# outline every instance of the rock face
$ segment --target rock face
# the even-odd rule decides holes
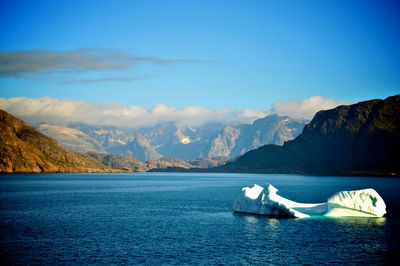
[[[99,127],[80,124],[71,124],[71,137],[54,134],[50,130],[45,131],[66,147],[78,151],[93,151],[129,155],[143,162],[165,158],[177,158],[183,160],[194,160],[198,158],[235,157],[266,144],[281,144],[285,141],[290,140],[300,134],[307,120],[293,119],[276,115],[269,115],[250,124],[234,125],[227,125],[215,123],[211,123],[199,126],[184,126],[169,122],[150,127],[130,131],[109,127]],[[72,146],[80,142],[85,149],[78,145]],[[83,137],[81,141],[76,140],[79,136]],[[97,142],[101,147],[92,144]],[[72,130],[79,130],[80,134]],[[73,139],[72,143],[68,139]]]
[[[218,132],[218,136],[213,141],[208,156],[212,157],[219,156],[226,156],[233,157],[242,155],[246,152],[267,144],[272,144],[281,145],[286,141],[292,140],[299,135],[308,121],[303,119],[292,119],[286,116],[281,116],[274,114],[255,120],[251,125],[227,126]]]
[[[51,137],[55,139],[67,149],[79,152],[86,152],[93,151],[102,153],[106,153],[102,146],[94,139],[88,136],[80,130],[71,128],[54,125],[46,124],[41,124],[37,127],[38,130],[46,135]]]
[[[342,106],[330,110],[318,112],[310,123],[306,125],[302,133],[294,140],[286,142],[283,146],[271,145],[265,145],[256,150],[251,151],[238,158],[236,162],[220,167],[216,171],[260,172],[283,173],[298,173],[332,175],[400,175],[400,94],[383,100],[371,100],[352,105]]]
[[[151,159],[159,159],[163,156],[155,150],[146,138],[139,134],[135,136],[132,140],[127,142],[126,144],[120,145],[116,145],[107,149],[107,152],[115,154],[123,154],[134,157],[143,162],[145,162]]]
[[[32,173],[55,172],[113,172],[114,170],[94,161],[84,158],[73,152],[67,150],[61,146],[53,139],[43,134],[25,122],[13,116],[0,109],[0,173]]]

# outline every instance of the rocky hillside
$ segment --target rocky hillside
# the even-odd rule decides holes
[[[33,173],[56,172],[112,172],[116,171],[99,163],[81,156],[62,147],[53,139],[43,134],[25,122],[13,116],[0,109],[0,173]]]
[[[85,157],[96,161],[109,167],[122,170],[129,172],[132,172],[145,171],[149,170],[147,165],[144,163],[130,156],[125,155],[109,154],[93,152],[80,152],[82,153],[78,153],[84,157]]]
[[[165,169],[196,169],[209,168],[224,165],[228,162],[231,162],[233,159],[229,157],[216,157],[214,158],[201,158],[193,160],[184,160],[173,158],[161,158],[163,159],[149,161],[147,162],[148,170],[157,171]]]
[[[232,158],[225,157],[213,158],[208,158],[192,160],[184,160],[173,158],[164,158],[156,160],[151,160],[145,163],[142,162],[132,157],[126,155],[108,154],[93,152],[82,153],[79,154],[85,157],[96,160],[98,162],[110,167],[130,172],[145,171],[156,171],[168,169],[185,169],[204,168],[208,168],[223,165],[228,162],[232,161]]]
[[[400,94],[383,100],[374,100],[362,102],[353,105],[341,106],[331,110],[318,112],[310,123],[306,125],[301,135],[291,141],[287,142],[282,146],[272,145],[266,145],[256,150],[251,151],[238,158],[236,162],[214,169],[218,171],[259,172],[282,173],[299,173],[333,175],[400,175]]]
[[[181,126],[174,123],[165,123],[150,127],[130,131],[109,127],[99,127],[80,124],[69,124],[71,137],[66,134],[62,135],[53,130],[44,131],[66,147],[78,151],[91,151],[104,152],[99,149],[103,149],[108,153],[129,155],[143,162],[165,158],[177,158],[183,160],[194,160],[198,158],[234,157],[266,144],[282,144],[300,134],[307,121],[274,115],[256,120],[252,124],[234,125],[226,125],[214,123],[195,127]],[[39,125],[39,129],[43,130],[44,127]],[[64,127],[63,132],[68,132]],[[80,141],[76,138],[80,136]],[[97,143],[102,146],[95,145]]]

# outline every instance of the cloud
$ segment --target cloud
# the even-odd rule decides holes
[[[223,109],[213,110],[208,108],[192,106],[181,108],[174,107],[158,104],[150,108],[145,108],[133,105],[128,106],[112,103],[97,104],[80,101],[65,99],[61,100],[47,97],[37,99],[22,97],[14,98],[0,98],[0,108],[30,123],[37,123],[42,122],[66,125],[69,123],[79,122],[91,125],[112,126],[127,128],[138,128],[146,126],[153,126],[159,123],[166,122],[174,122],[181,125],[194,126],[215,122],[218,123],[235,123],[239,124],[246,123],[250,123],[256,119],[264,117],[269,113],[264,110],[243,109],[235,110]]]
[[[334,108],[340,105],[351,104],[343,100],[326,99],[320,96],[312,96],[302,100],[282,101],[274,103],[271,111],[280,115],[288,116],[294,118],[304,118],[311,119],[315,114],[317,112],[321,110],[326,110]]]
[[[200,61],[188,59],[167,59],[152,57],[140,57],[124,52],[110,49],[96,48],[80,48],[67,51],[47,50],[43,49],[23,50],[12,52],[0,52],[0,77],[5,78],[9,77],[31,79],[51,79],[52,75],[61,75],[62,78],[68,74],[78,74],[90,72],[95,73],[101,71],[111,71],[132,69],[131,68],[140,63],[148,63],[161,65],[165,65],[179,63],[192,63]],[[120,78],[120,81],[128,81],[130,78]],[[98,83],[102,80],[98,78]]]
[[[148,78],[146,77],[106,77],[108,78],[92,79],[78,79],[64,80],[60,83],[67,84],[71,84],[82,83],[84,84],[91,83],[106,82],[110,81],[125,82],[138,80],[142,80]]]

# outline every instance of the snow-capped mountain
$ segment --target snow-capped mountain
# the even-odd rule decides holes
[[[79,151],[90,151],[90,145],[81,143],[99,143],[98,151],[102,149],[109,153],[129,155],[143,161],[154,160],[167,157],[190,160],[198,158],[217,157],[223,156],[230,157],[238,156],[248,151],[266,144],[282,144],[300,134],[303,128],[308,121],[275,115],[269,115],[264,118],[256,120],[251,124],[229,125],[218,123],[211,123],[198,126],[182,126],[172,122],[160,124],[156,126],[127,131],[113,127],[102,127],[79,124],[70,124],[69,128],[73,129],[74,137],[82,136],[78,143],[85,148],[80,148]],[[53,133],[47,129],[46,134],[52,136],[60,143],[71,148],[78,145],[72,145],[70,137]],[[42,126],[42,128],[49,128],[49,126]]]

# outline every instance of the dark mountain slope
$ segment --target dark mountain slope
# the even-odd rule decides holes
[[[54,172],[113,172],[114,170],[96,162],[82,157],[75,153],[67,150],[61,146],[53,139],[43,134],[25,122],[13,116],[0,109],[0,173],[31,173]]]
[[[295,173],[345,175],[400,175],[400,94],[383,100],[373,100],[347,106],[340,106],[334,109],[318,112],[310,123],[306,125],[302,133],[295,139],[286,143],[282,146],[266,145],[256,150],[251,151],[238,158],[236,162],[214,169],[218,171],[261,172],[280,173]]]

